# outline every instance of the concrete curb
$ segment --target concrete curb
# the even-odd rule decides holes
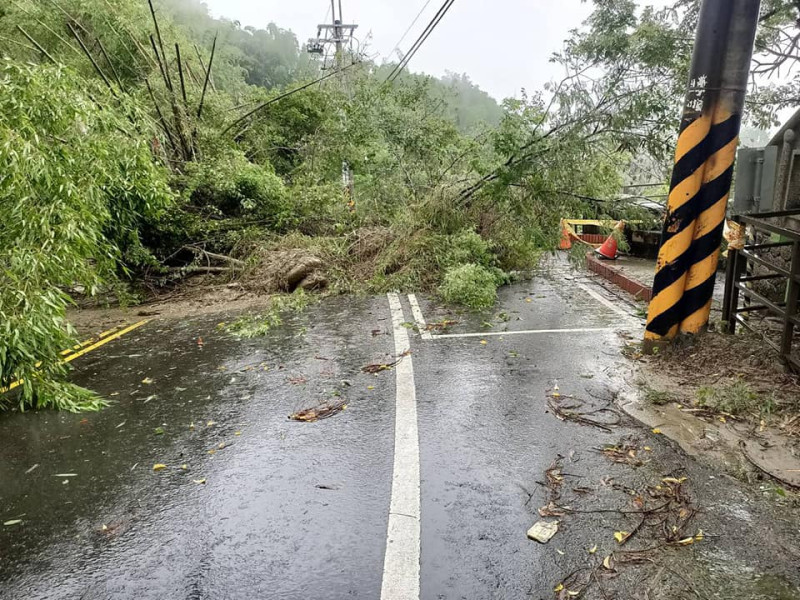
[[[652,299],[652,288],[631,277],[612,265],[609,261],[603,261],[595,257],[594,252],[589,252],[586,256],[589,270],[599,275],[640,300],[648,302]]]

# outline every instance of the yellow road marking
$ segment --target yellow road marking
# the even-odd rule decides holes
[[[76,345],[71,348],[61,351],[61,355],[64,356],[69,355],[91,344],[95,343],[98,339],[102,339],[114,332],[118,330],[121,326],[118,326],[111,329],[105,331],[99,334],[96,338],[92,338]],[[42,363],[38,363],[37,366]]]
[[[94,350],[140,327],[150,321],[146,319],[129,326],[113,334],[108,336],[89,346],[65,358],[65,362],[69,362]]]
[[[78,348],[84,348],[65,357],[63,362],[70,362],[134,330],[149,322],[148,318],[127,327],[113,334],[109,335],[114,329],[101,333],[101,339],[93,343],[93,339],[79,345]],[[12,390],[23,384],[23,379],[12,382],[7,388],[0,388],[0,395]],[[71,350],[62,351],[62,355],[66,352],[70,352]],[[102,337],[104,334],[107,337]]]

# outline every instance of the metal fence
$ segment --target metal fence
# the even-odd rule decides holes
[[[783,221],[788,217],[800,217],[800,210],[786,211],[733,216],[732,220],[751,229],[755,241],[740,250],[729,249],[723,308],[723,321],[728,323],[730,333],[735,333],[737,325],[741,325],[762,336],[765,342],[777,352],[789,367],[800,369],[800,360],[792,354],[796,327],[800,327],[800,319],[798,315],[798,299],[800,295],[800,232],[775,223],[776,218]],[[781,325],[780,340],[777,344],[773,336],[749,323],[744,314],[760,312],[776,316]],[[776,280],[781,284],[779,288],[785,292],[783,301],[768,298],[764,293],[755,290],[754,282]],[[791,247],[791,257],[789,261],[775,259],[768,250]],[[770,240],[762,243],[757,242],[763,238]]]

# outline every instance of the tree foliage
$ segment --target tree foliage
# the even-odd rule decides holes
[[[137,232],[142,219],[155,218],[169,204],[171,196],[163,170],[154,165],[146,132],[147,122],[136,105],[121,106],[119,111],[100,110],[95,100],[104,97],[101,88],[86,89],[87,82],[58,67],[21,65],[4,59],[0,64],[0,188],[0,300],[0,388],[22,380],[20,404],[40,407],[55,406],[71,409],[98,407],[98,400],[88,393],[56,382],[53,377],[64,373],[60,352],[74,343],[71,330],[65,319],[65,309],[70,301],[68,290],[79,286],[91,291],[114,279],[122,253],[142,251]]]

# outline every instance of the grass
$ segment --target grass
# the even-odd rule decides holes
[[[704,386],[699,388],[696,393],[698,405],[734,415],[750,412],[756,412],[762,414],[770,414],[774,409],[774,398],[761,398],[744,380],[738,380],[732,383],[720,386]]]
[[[677,400],[674,396],[667,391],[659,390],[649,387],[645,387],[644,392],[644,397],[645,401],[651,404],[660,406],[668,404]]]

